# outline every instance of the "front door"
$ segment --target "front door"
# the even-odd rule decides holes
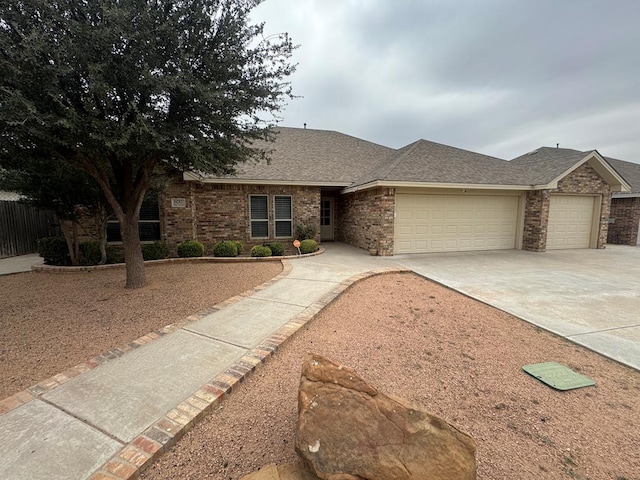
[[[321,241],[329,241],[334,239],[334,202],[333,198],[322,198],[321,201],[320,222],[321,226],[320,237],[321,235]]]

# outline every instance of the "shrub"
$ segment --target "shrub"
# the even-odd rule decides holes
[[[318,250],[318,247],[317,242],[311,239],[307,239],[300,242],[300,251],[303,255],[304,254],[312,253]]]
[[[158,241],[148,244],[142,244],[142,253],[144,260],[158,260],[167,258],[169,255],[169,248],[167,244],[163,242]]]
[[[221,241],[214,246],[213,253],[215,257],[236,257],[238,254],[238,248],[235,242],[229,241]]]
[[[251,257],[268,257],[272,256],[272,252],[270,248],[266,246],[262,245],[256,245],[251,249],[250,253]]]
[[[99,242],[95,241],[88,241],[86,242],[82,242],[79,246],[80,253],[81,257],[81,264],[86,265],[96,265],[100,262],[101,258],[100,246]]]
[[[49,265],[64,266],[70,264],[70,258],[66,241],[62,238],[58,237],[46,237],[38,240],[38,249],[39,255],[43,258],[45,263]]]
[[[309,239],[314,239],[316,235],[317,231],[315,226],[310,225],[306,226],[299,224],[296,227],[296,238],[301,241]]]
[[[124,263],[124,251],[121,245],[110,245],[108,244],[106,248],[107,258],[107,263],[109,264]]]
[[[273,256],[283,256],[285,250],[283,244],[278,242],[273,242],[265,246],[269,247],[271,251]]]
[[[232,241],[230,242],[236,245],[237,253],[239,256],[244,250],[244,245],[239,241]]]
[[[204,245],[196,240],[188,240],[190,241],[185,241],[178,244],[177,249],[178,256],[183,258],[196,257],[201,257],[204,252]]]

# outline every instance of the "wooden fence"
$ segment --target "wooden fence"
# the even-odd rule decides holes
[[[37,251],[37,239],[55,234],[57,219],[52,212],[39,210],[16,201],[0,201],[0,258],[29,254]]]

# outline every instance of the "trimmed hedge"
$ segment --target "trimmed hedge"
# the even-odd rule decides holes
[[[178,256],[182,258],[201,257],[204,253],[204,246],[202,243],[195,240],[188,240],[190,241],[185,241],[178,244],[177,249]]]
[[[316,235],[317,231],[316,227],[311,225],[306,226],[299,224],[295,226],[296,230],[296,238],[301,241],[309,239],[314,239]]]
[[[273,242],[266,245],[264,245],[269,247],[271,251],[273,256],[283,256],[285,251],[284,245],[281,243],[277,242]]]
[[[251,249],[250,253],[251,257],[268,257],[272,256],[272,252],[270,248],[266,246],[262,245],[256,245]]]
[[[300,242],[300,251],[302,254],[306,254],[315,252],[319,249],[318,248],[317,242],[311,239],[307,239]]]
[[[39,255],[44,259],[45,264],[60,266],[65,266],[71,263],[68,249],[66,241],[62,238],[58,237],[47,237],[39,239],[37,242]]]
[[[221,241],[214,246],[213,253],[215,257],[235,257],[239,254],[236,242],[230,241]]]
[[[79,247],[81,258],[80,264],[84,265],[96,265],[100,262],[101,258],[100,246],[99,242],[95,241],[88,241],[86,242],[82,242]]]
[[[157,241],[150,244],[142,244],[142,253],[144,260],[158,260],[167,258],[169,256],[170,250],[167,244],[163,242]]]
[[[239,241],[233,241],[233,240],[229,242],[235,244],[237,250],[237,254],[240,255],[244,250],[244,245]]]

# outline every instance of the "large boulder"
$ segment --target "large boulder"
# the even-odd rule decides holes
[[[399,480],[403,479],[440,480],[471,480],[476,478],[475,441],[443,420],[424,411],[411,406],[407,402],[380,393],[349,368],[338,365],[321,356],[309,355],[304,362],[299,392],[299,414],[296,439],[296,450],[318,477],[328,480],[363,479]]]

